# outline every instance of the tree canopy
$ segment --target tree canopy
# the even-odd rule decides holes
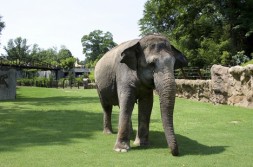
[[[17,38],[13,40],[14,39],[11,39],[9,40],[7,46],[4,46],[4,50],[5,50],[8,56],[7,58],[10,60],[15,60],[18,65],[19,63],[20,65],[21,61],[26,61],[28,57],[29,53],[29,47],[31,47],[27,45],[27,40],[20,37]]]
[[[160,33],[168,36],[173,44],[177,47],[188,57],[191,66],[197,66],[201,67],[205,66],[209,66],[213,64],[233,65],[242,63],[250,58],[253,51],[252,44],[253,46],[253,1],[249,0],[215,0],[211,1],[207,0],[148,0],[145,4],[143,17],[139,21],[140,29],[143,35],[151,33]]]
[[[94,63],[102,57],[103,55],[104,54],[112,48],[117,45],[113,40],[113,35],[109,32],[104,32],[100,30],[95,30],[86,35],[84,35],[81,40],[81,41],[83,48],[83,55],[84,53],[86,58],[85,60],[85,64],[89,66],[94,66]]]
[[[2,16],[0,16],[0,34],[1,36],[1,31],[4,29],[5,25],[5,23],[1,20],[2,18]],[[0,44],[1,44],[1,43],[0,42]]]
[[[32,46],[27,44],[27,39],[19,37],[15,38],[17,39],[10,39],[8,42],[7,46],[4,46],[4,50],[6,51],[6,55],[1,55],[4,57],[11,63],[27,65],[35,63],[38,65],[48,65],[57,67],[61,67],[67,69],[73,68],[76,60],[72,55],[72,53],[66,47],[62,47],[59,51],[55,48],[42,49],[36,44],[32,45]]]

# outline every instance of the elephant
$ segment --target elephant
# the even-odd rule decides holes
[[[111,121],[112,107],[118,105],[120,110],[119,115],[119,119],[117,139],[114,148],[115,151],[120,152],[127,152],[130,148],[130,137],[132,125],[131,118],[132,113],[135,103],[138,103],[138,128],[134,144],[138,146],[149,146],[149,130],[150,118],[153,105],[153,90],[155,89],[159,95],[161,115],[166,139],[169,147],[173,156],[177,156],[179,153],[173,125],[173,113],[175,100],[176,88],[174,73],[174,69],[186,66],[188,62],[183,54],[172,45],[170,43],[165,36],[158,34],[151,34],[145,36],[140,39],[136,39],[125,42],[115,47],[106,53],[97,63],[94,71],[98,94],[103,110],[103,132],[107,134],[113,133]]]

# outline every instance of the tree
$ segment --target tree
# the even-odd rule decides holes
[[[36,61],[37,59],[37,57],[38,53],[42,50],[40,49],[38,44],[33,44],[32,48],[30,52],[30,58],[32,62]]]
[[[229,65],[232,57],[240,51],[245,50],[248,55],[252,52],[253,36],[253,22],[252,18],[253,10],[253,2],[249,0],[243,0],[239,1],[235,0],[216,0],[212,1],[206,0],[148,0],[145,4],[144,14],[143,18],[139,20],[140,29],[143,35],[150,33],[160,33],[164,34],[170,38],[172,43],[182,51],[188,58],[191,66],[199,66],[199,67],[211,65],[217,63]]]
[[[218,7],[220,11],[223,15],[224,16],[224,20],[230,27],[230,34],[232,41],[233,45],[236,49],[237,53],[244,50],[246,55],[250,55],[253,51],[252,44],[253,46],[253,23],[252,19],[253,15],[253,1],[251,0],[215,0]]]
[[[62,47],[59,51],[58,56],[57,54],[58,59],[65,59],[71,57],[73,57],[71,51],[64,46],[62,46]]]
[[[4,29],[5,25],[5,24],[2,20],[1,22],[2,16],[0,16],[0,34],[1,36],[1,31]],[[1,43],[0,42],[0,44],[1,44]]]
[[[30,64],[36,66],[52,66],[57,67],[55,66],[61,67],[65,69],[70,69],[74,67],[74,64],[76,60],[72,55],[72,53],[66,47],[62,47],[59,51],[54,47],[46,49],[42,49],[36,44],[32,45],[31,49],[30,50],[30,45],[27,45],[27,40],[20,37],[19,37],[14,40],[10,39],[7,45],[8,46],[4,46],[4,50],[5,50],[7,54],[6,56],[8,60],[13,62],[14,61],[18,64],[28,65]]]
[[[50,64],[56,66],[54,65],[58,65],[60,62],[57,58],[58,52],[56,48],[49,48],[45,50],[44,49],[40,49],[36,56],[36,58],[37,62],[38,62],[42,65]]]
[[[14,61],[16,61],[16,64],[20,64],[28,61],[26,60],[29,55],[29,45],[27,45],[27,40],[20,37],[19,37],[15,39],[11,39],[8,41],[7,48],[5,45],[4,49],[6,52],[9,60]]]
[[[76,60],[72,55],[71,51],[64,46],[62,46],[57,55],[57,58],[62,68],[63,67],[65,69],[71,69],[73,68],[76,61]]]
[[[109,32],[103,33],[103,31],[99,30],[95,30],[86,35],[84,35],[81,40],[81,41],[83,48],[83,54],[85,54],[86,60],[86,64],[94,64],[94,62],[101,58],[103,55],[104,54],[112,48],[117,45],[113,40],[113,37],[111,33]]]
[[[65,47],[62,47],[58,52],[56,47],[46,49],[46,50],[38,48],[38,46],[36,45],[34,45],[30,55],[33,59],[35,62],[39,62],[43,64],[51,65],[61,67],[65,69],[70,69],[74,67],[75,59],[72,55],[71,51]]]
[[[60,64],[62,68],[67,69],[69,70],[73,68],[76,61],[76,59],[75,58],[71,56],[72,57],[64,58],[66,59],[61,59]]]

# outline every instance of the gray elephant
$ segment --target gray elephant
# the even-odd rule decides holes
[[[172,46],[164,36],[160,35],[148,35],[140,39],[128,41],[117,46],[105,54],[97,63],[95,69],[95,80],[97,85],[97,89],[104,114],[104,133],[108,134],[112,133],[111,116],[113,105],[119,105],[120,109],[118,131],[117,138],[114,150],[118,152],[127,152],[130,148],[131,118],[132,113],[135,103],[138,103],[138,128],[134,145],[145,146],[149,144],[149,127],[151,111],[153,106],[153,89],[157,90],[160,100],[161,115],[166,138],[169,147],[170,147],[173,156],[178,155],[178,147],[174,132],[173,123],[173,113],[174,107],[176,86],[174,76],[174,68],[179,68],[187,65],[187,62],[182,53]]]

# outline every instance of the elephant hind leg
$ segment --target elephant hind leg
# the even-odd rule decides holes
[[[105,134],[111,134],[113,133],[111,119],[112,109],[112,105],[104,105],[102,106],[104,111],[102,112],[104,112],[103,125],[104,126],[103,129],[104,127],[103,132]]]

